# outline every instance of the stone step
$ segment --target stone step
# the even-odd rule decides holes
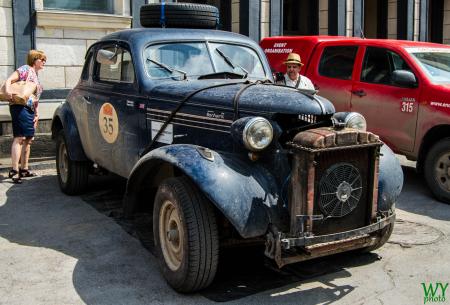
[[[31,146],[30,158],[55,158],[56,151],[55,148],[55,144],[51,138],[51,133],[37,133]],[[0,158],[10,158],[11,146],[13,139],[12,135],[2,135],[0,138]]]

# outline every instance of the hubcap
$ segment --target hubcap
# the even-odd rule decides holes
[[[68,157],[65,143],[61,143],[59,147],[59,151],[58,152],[59,156],[59,160],[58,165],[59,175],[63,183],[67,183],[68,171]]]
[[[177,270],[181,265],[183,257],[183,249],[184,233],[179,213],[175,205],[170,201],[166,199],[161,208],[159,218],[159,234],[162,252],[167,266],[173,271]]]
[[[436,179],[439,183],[440,187],[447,191],[450,191],[450,153],[444,153],[437,161],[435,167]]]

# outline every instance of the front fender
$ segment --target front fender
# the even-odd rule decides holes
[[[83,149],[75,118],[69,103],[66,102],[62,104],[56,109],[53,117],[52,126],[52,138],[56,138],[58,133],[60,129],[56,127],[59,122],[62,126],[65,137],[67,148],[68,153],[71,160],[76,161],[89,161]]]
[[[381,153],[379,169],[378,198],[378,211],[388,211],[397,200],[401,192],[403,185],[403,172],[399,161],[391,149],[386,145],[382,145],[380,153]]]
[[[140,186],[132,184],[139,184],[143,177],[155,171],[156,167],[162,163],[168,163],[179,169],[193,181],[213,204],[217,207],[236,229],[242,237],[247,238],[260,236],[266,233],[271,217],[271,210],[276,209],[279,191],[272,175],[263,168],[255,163],[232,154],[212,152],[213,160],[209,160],[201,154],[202,147],[191,145],[178,144],[166,146],[153,150],[140,159],[133,169],[129,178],[125,197],[126,205],[133,204],[133,195]]]

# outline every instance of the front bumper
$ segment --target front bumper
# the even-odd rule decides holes
[[[317,236],[287,237],[273,229],[267,236],[265,255],[275,260],[277,264],[280,268],[285,265],[307,260],[319,257],[343,252],[373,246],[380,242],[387,230],[382,230],[390,225],[393,226],[395,221],[395,213],[385,217],[379,217],[375,223],[357,229],[336,233]]]

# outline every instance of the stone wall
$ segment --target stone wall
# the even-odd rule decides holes
[[[392,39],[397,39],[397,0],[389,0],[388,3],[387,31],[387,38]]]
[[[419,41],[420,25],[420,0],[415,0],[414,9],[414,36],[413,40],[415,41]]]
[[[346,26],[346,36],[351,37],[353,36],[353,0],[347,0],[347,7]]]
[[[239,24],[240,16],[240,0],[232,0],[232,9],[231,24],[231,28],[232,32],[239,33],[240,29],[240,22]]]
[[[14,48],[13,37],[12,4],[12,0],[0,0],[0,82],[4,81],[14,70]]]
[[[260,30],[261,35],[261,39],[270,35],[270,0],[262,0],[261,5],[261,32]]]
[[[443,43],[446,44],[450,44],[450,0],[445,0],[444,5],[444,11],[443,38]]]
[[[328,35],[328,0],[320,0],[319,3],[319,34],[322,35]]]
[[[45,52],[48,58],[45,69],[40,74],[40,79],[45,89],[50,89],[73,88],[79,79],[84,61],[85,54],[90,45],[107,34],[123,29],[131,28],[130,5],[130,0],[115,0],[114,4],[115,15],[68,11],[64,11],[44,10],[42,0],[36,0],[35,4],[36,8],[36,48]]]

